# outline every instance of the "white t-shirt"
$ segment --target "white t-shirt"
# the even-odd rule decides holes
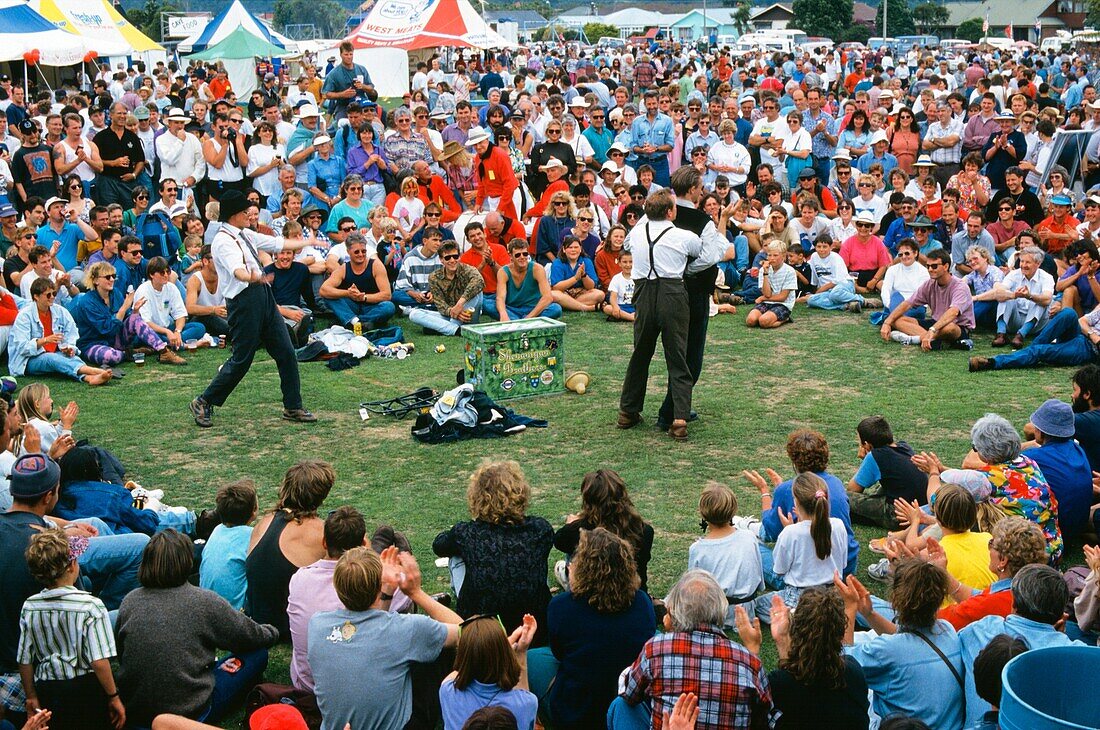
[[[842,258],[838,253],[831,251],[822,259],[816,251],[809,259],[811,270],[811,284],[818,287],[828,284],[838,285],[848,280],[848,270]]]
[[[758,276],[758,286],[763,290],[764,278],[768,279],[771,287],[771,291],[773,296],[784,290],[788,291],[788,297],[782,302],[770,302],[784,305],[788,310],[792,309],[795,303],[797,286],[797,276],[793,268],[784,263],[779,268],[766,276],[762,267]]]
[[[774,121],[768,121],[767,117],[761,117],[755,124],[750,134],[762,136],[770,140],[772,138],[786,139],[789,134],[789,128],[784,119],[780,116]],[[760,149],[760,157],[761,163],[768,163],[774,166],[781,166],[781,161],[768,150],[762,147]]]
[[[891,265],[887,270],[883,280],[882,291],[883,302],[888,305],[892,301],[894,292],[899,293],[903,300],[907,299],[915,293],[918,287],[930,278],[928,271],[922,264],[915,262],[909,265],[899,263]]]
[[[425,205],[418,197],[411,200],[401,196],[395,204],[393,211],[394,218],[398,220],[405,229],[408,230],[415,226],[421,219],[424,213]]]
[[[176,320],[187,316],[185,304],[177,286],[169,283],[164,285],[158,293],[150,280],[141,284],[136,291],[134,297],[135,301],[142,299],[146,300],[138,312],[144,320],[163,328],[174,329]]]
[[[832,584],[834,571],[843,574],[847,560],[847,535],[843,522],[832,516],[829,520],[831,531],[831,553],[824,559],[818,559],[811,533],[811,520],[800,521],[783,529],[780,533],[774,548],[774,573],[782,576],[786,585],[802,588]]]
[[[255,144],[249,150],[247,172],[250,175],[256,170],[271,163],[276,155],[286,160],[285,149],[281,143],[274,146]],[[251,178],[253,187],[265,197],[269,197],[281,188],[278,181],[279,166],[276,166],[261,175]]]
[[[716,539],[698,539],[689,548],[688,569],[700,568],[707,571],[713,575],[728,598],[746,598],[752,596],[763,584],[762,566],[756,538],[749,531],[737,529],[732,534]]]
[[[888,204],[885,199],[877,195],[873,195],[870,201],[864,200],[861,196],[857,196],[851,200],[854,212],[854,217],[865,211],[870,212],[876,223],[880,223],[882,218],[886,213],[888,208]]]
[[[616,301],[618,305],[632,305],[635,285],[632,278],[626,278],[621,271],[613,276],[608,286],[608,294],[614,293],[616,296]]]

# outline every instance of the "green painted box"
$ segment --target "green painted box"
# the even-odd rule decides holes
[[[491,399],[500,400],[564,392],[564,340],[566,325],[554,319],[539,317],[530,319],[463,326],[462,333],[465,343],[465,372],[466,382],[485,392]]]

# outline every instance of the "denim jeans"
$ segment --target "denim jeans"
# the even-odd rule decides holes
[[[195,321],[191,321],[186,323],[181,333],[181,338],[185,343],[189,340],[197,340],[205,336],[206,332],[205,326],[199,322]],[[168,341],[167,335],[156,333],[163,343]]]
[[[1020,333],[1023,337],[1044,326],[1049,318],[1049,309],[1038,310],[1030,301],[1014,299],[998,303],[996,326],[998,333]]]
[[[337,298],[339,299],[326,300],[334,315],[340,323],[347,326],[356,316],[362,321],[365,329],[369,329],[381,326],[391,319],[397,311],[393,301],[383,301],[371,304],[355,302],[347,298]]]
[[[386,195],[383,183],[374,183],[368,182],[364,184],[363,197],[373,203],[375,207],[384,206]]]
[[[538,316],[555,319],[559,319],[562,315],[563,311],[560,305],[556,303],[550,303]],[[533,307],[529,309],[519,309],[511,307],[507,307],[508,316],[512,320],[523,319],[529,317]]]
[[[197,721],[205,723],[218,723],[228,711],[234,708],[248,691],[261,680],[268,663],[268,649],[259,649],[246,653],[227,656],[217,663],[214,669],[215,685],[210,698],[210,704],[206,712]],[[225,662],[233,658],[239,660],[240,668],[235,672],[228,672],[223,669]]]
[[[985,328],[994,329],[996,326],[998,303],[994,301],[974,301],[973,304],[976,328]]]
[[[1021,368],[1035,366],[1040,364],[1061,365],[1083,365],[1094,361],[1096,357],[1096,349],[1080,330],[1077,313],[1071,308],[1060,310],[1035,337],[1031,345],[1015,352],[995,356],[992,360],[995,369]]]
[[[100,529],[100,536],[90,539],[88,549],[77,559],[82,572],[90,582],[94,592],[109,610],[117,609],[126,594],[138,587],[137,575],[144,549],[150,538],[146,535],[139,533],[112,535],[102,522],[86,520]]]
[[[456,334],[461,326],[466,323],[448,316],[438,311],[420,308],[415,308],[409,314],[410,321],[426,328],[448,336]],[[466,309],[472,309],[473,313],[469,324],[476,324],[479,320],[482,308],[482,295],[478,294],[466,303]]]
[[[774,564],[774,558],[772,548],[762,542],[758,542],[758,549],[761,559],[762,567],[762,571],[766,586],[775,590],[780,590],[784,588],[786,584],[782,577],[774,572],[773,568]]]
[[[497,308],[496,297],[495,293],[491,294],[483,294],[481,314],[488,319],[497,320],[501,319]]]
[[[460,557],[450,557],[448,563],[448,569],[450,577],[452,589],[456,597],[460,594],[464,581],[466,570],[464,560]]]
[[[428,306],[421,303],[412,298],[406,289],[393,289],[391,299],[393,304],[399,307],[422,308]]]
[[[40,375],[59,374],[66,375],[79,381],[82,377],[78,372],[85,364],[78,356],[69,357],[59,352],[45,352],[29,359],[26,366],[26,374],[31,375]]]
[[[608,730],[649,730],[652,726],[652,710],[648,703],[644,702],[632,706],[621,697],[616,697],[609,707],[607,715],[607,724]]]
[[[855,301],[863,303],[865,298],[855,293],[854,284],[850,279],[839,283],[825,292],[812,294],[808,299],[807,305],[812,308],[818,308],[828,310],[835,310],[844,309],[848,303]]]

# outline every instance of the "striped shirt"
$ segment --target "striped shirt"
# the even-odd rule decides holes
[[[423,245],[410,251],[405,256],[401,264],[401,268],[395,283],[395,290],[412,290],[426,294],[429,290],[429,275],[442,266],[438,253],[429,258],[424,256]]]
[[[71,586],[45,590],[27,599],[20,614],[20,639],[17,651],[17,662],[33,665],[35,681],[69,680],[90,673],[92,662],[116,656],[117,651],[108,613],[101,601],[88,593]]]

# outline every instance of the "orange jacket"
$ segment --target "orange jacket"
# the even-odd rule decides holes
[[[516,218],[513,200],[513,196],[519,185],[511,164],[511,160],[507,152],[496,146],[491,146],[487,157],[477,156],[475,164],[478,180],[476,203],[479,209],[487,197],[500,198],[499,211],[512,218]]]

